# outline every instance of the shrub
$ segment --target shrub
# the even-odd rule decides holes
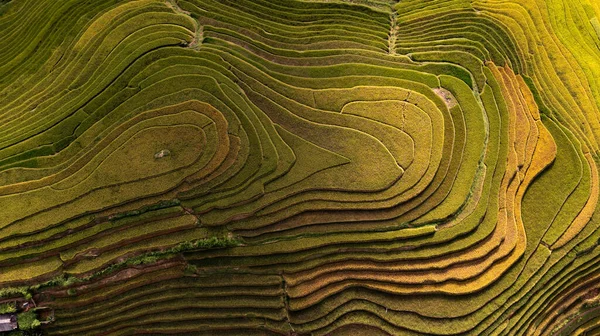
[[[0,304],[0,314],[13,313],[17,312],[16,311],[16,306],[14,302],[7,302],[9,303],[4,303]]]
[[[40,322],[41,321],[37,320],[37,316],[36,313],[32,310],[26,312],[18,314],[17,316],[17,320],[19,329],[24,330],[29,330],[34,329],[40,326]]]

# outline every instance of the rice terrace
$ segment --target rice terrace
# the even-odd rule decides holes
[[[215,336],[291,335],[375,336],[392,335],[600,335],[600,0],[0,0],[0,335],[198,335]]]

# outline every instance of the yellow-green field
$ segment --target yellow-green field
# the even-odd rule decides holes
[[[600,335],[600,215],[598,206],[600,186],[600,1],[587,0],[0,0],[0,314],[16,315],[18,327],[7,335],[460,335]]]

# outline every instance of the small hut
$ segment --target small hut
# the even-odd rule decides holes
[[[0,315],[0,332],[12,331],[18,328],[17,320],[17,316],[14,314],[4,314]]]

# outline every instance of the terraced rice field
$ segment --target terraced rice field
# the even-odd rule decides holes
[[[0,310],[13,303],[35,305],[35,324],[19,313],[19,328],[10,335],[415,335],[600,335],[600,216],[598,212],[600,135],[600,5],[596,0],[25,0],[0,0]]]

